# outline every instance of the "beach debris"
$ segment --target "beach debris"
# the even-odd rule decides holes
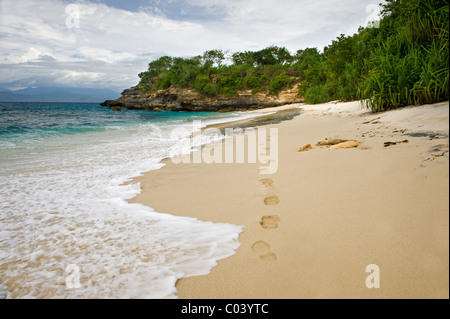
[[[363,122],[362,124],[370,124],[368,123],[375,124],[379,123],[381,122],[375,120],[378,120],[382,117],[378,117],[373,119],[372,119],[368,121]],[[375,121],[377,122],[374,122]]]
[[[348,140],[338,139],[326,139],[323,141],[319,141],[321,142],[316,143],[316,146],[330,146],[338,144],[345,142],[349,141]]]
[[[388,147],[394,145],[396,145],[402,143],[409,143],[409,141],[407,140],[402,140],[404,141],[389,142],[391,141],[385,142],[384,143],[384,147]]]
[[[312,148],[311,144],[308,144],[304,146],[299,148],[298,151],[298,152],[302,152],[307,151],[311,149],[312,149]]]
[[[332,139],[326,139],[317,143],[316,146],[329,146],[329,149],[335,150],[337,149],[348,148],[352,148],[357,147],[362,144],[362,142],[354,140],[347,140],[334,138]]]
[[[330,146],[329,150],[330,149],[335,150],[337,149],[348,148],[353,148],[357,147],[363,143],[355,140],[350,140],[348,141],[347,141]]]

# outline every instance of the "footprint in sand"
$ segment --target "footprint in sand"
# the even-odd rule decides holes
[[[278,222],[280,221],[280,217],[277,215],[265,215],[267,216],[263,216],[260,221],[261,226],[265,229],[274,229],[278,227]]]
[[[263,186],[268,187],[272,186],[273,184],[273,180],[271,179],[261,179],[260,181]]]
[[[267,196],[264,200],[264,204],[267,205],[277,205],[280,201],[278,196],[276,195],[269,195],[271,196]]]
[[[269,188],[269,190],[267,193],[267,195],[264,200],[265,205],[277,205],[280,201],[278,196],[276,195],[272,195],[273,193],[273,180],[271,179],[266,179],[268,178],[264,179],[261,179],[260,182],[264,187]]]
[[[252,251],[258,254],[261,259],[265,261],[274,261],[276,260],[276,256],[277,255],[272,252],[270,252],[270,245],[264,241],[261,240],[256,242],[252,245]]]

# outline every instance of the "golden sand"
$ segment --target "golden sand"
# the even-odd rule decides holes
[[[158,212],[195,217],[201,220],[242,225],[246,226],[239,238],[241,245],[234,255],[219,262],[208,275],[181,279],[176,285],[181,298],[449,298],[449,179],[448,102],[374,114],[361,109],[358,102],[315,105],[295,105],[282,108],[301,107],[304,112],[293,119],[264,127],[278,129],[278,170],[273,174],[261,174],[259,163],[227,164],[175,164],[168,160],[162,169],[149,172],[135,180],[141,183],[142,193],[131,201],[151,206]],[[380,288],[368,288],[365,281],[372,274],[365,269],[372,264],[378,265]],[[341,139],[346,147],[316,146],[322,140]],[[408,141],[387,146],[385,142]],[[305,145],[310,145],[308,151],[298,152]]]

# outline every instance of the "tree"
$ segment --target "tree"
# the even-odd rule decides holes
[[[254,53],[250,51],[247,51],[243,52],[239,52],[233,53],[231,57],[234,65],[241,65],[245,64],[249,66],[254,67],[255,63],[256,63],[254,55]]]
[[[205,52],[204,51],[203,58],[204,64],[208,64],[208,65],[216,67],[220,67],[225,59],[225,53],[221,50],[210,50]]]
[[[158,59],[150,63],[149,64],[148,72],[150,77],[158,76],[161,72],[168,71],[169,69],[172,65],[174,60],[172,57],[168,56],[163,56]]]

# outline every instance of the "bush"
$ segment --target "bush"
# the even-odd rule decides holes
[[[270,89],[272,93],[277,93],[283,88],[292,83],[293,79],[298,79],[299,72],[292,67],[291,63],[293,58],[287,49],[272,46],[262,50],[253,52],[248,51],[234,53],[230,56],[233,64],[223,64],[227,53],[220,50],[211,50],[206,52],[201,56],[190,58],[162,57],[150,63],[148,70],[139,74],[140,80],[138,87],[143,90],[150,91],[172,87],[179,88],[192,88],[198,92],[207,95],[222,94],[228,96],[236,96],[240,90],[248,89],[257,92],[265,91]]]
[[[234,96],[239,95],[237,91],[243,89],[243,85],[242,84],[243,80],[239,73],[235,72],[231,72],[234,70],[227,70],[227,72],[222,73],[224,74],[219,74],[217,77],[217,84],[219,88],[219,92],[227,96]]]
[[[250,74],[244,78],[244,85],[246,89],[250,89],[254,92],[259,92],[263,91],[267,88],[268,78],[265,74]]]
[[[196,91],[201,92],[206,85],[210,83],[210,79],[208,76],[202,75],[198,75],[195,80],[193,84],[193,87]]]
[[[172,84],[171,79],[171,75],[170,73],[166,73],[164,74],[158,78],[155,85],[156,89],[165,89],[169,88]]]
[[[315,104],[324,103],[330,101],[330,97],[329,95],[323,86],[312,86],[306,90],[304,98],[305,98],[305,103],[311,104]]]
[[[272,80],[271,80],[269,85],[269,89],[272,94],[275,94],[282,90],[284,88],[291,84],[293,82],[291,78],[284,72],[277,76]]]
[[[390,2],[384,5],[385,9],[379,32],[381,38],[370,58],[367,67],[367,73],[364,77],[360,88],[358,97],[364,100],[365,105],[374,112],[415,104],[433,103],[448,99],[449,57],[449,49],[448,39],[449,29],[448,16],[449,12],[448,1],[422,0],[413,0],[402,2]]]
[[[209,83],[207,83],[203,88],[201,92],[206,95],[209,96],[213,96],[217,95],[218,92],[217,87],[216,85]]]

